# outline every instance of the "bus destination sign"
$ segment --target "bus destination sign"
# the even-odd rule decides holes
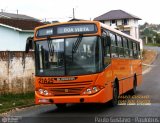
[[[92,32],[96,32],[96,29],[94,24],[83,24],[79,25],[71,25],[61,26],[57,28],[57,34],[70,34],[73,33],[71,34],[76,33],[85,33]]]
[[[44,29],[40,29],[37,34],[39,36],[48,36],[53,35],[53,28],[42,28]]]
[[[94,24],[68,24],[64,25],[53,26],[46,28],[42,28],[38,30],[36,36],[39,37],[52,36],[63,35],[70,34],[74,34],[85,33],[83,34],[90,33],[96,33],[97,31],[96,25]]]

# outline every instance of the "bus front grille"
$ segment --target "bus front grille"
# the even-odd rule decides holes
[[[57,96],[67,96],[80,95],[85,88],[89,87],[92,83],[92,81],[85,81],[83,82],[68,82],[58,83],[54,83],[54,85],[49,89],[52,94],[52,95]]]

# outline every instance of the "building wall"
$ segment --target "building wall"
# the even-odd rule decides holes
[[[26,54],[24,52],[14,51],[0,51],[0,94],[7,93],[21,93],[30,92],[34,90],[34,71],[35,67],[34,62],[34,56],[33,52]]]
[[[129,19],[128,25],[124,25],[123,29],[118,29],[121,31],[130,31],[130,35],[134,37],[135,38],[139,39],[139,33],[138,24],[138,20],[133,19]],[[122,20],[117,20],[117,26],[123,25],[122,24]],[[104,21],[105,24],[110,26],[110,21],[111,20],[107,21]],[[116,28],[116,25],[111,25],[113,28]]]
[[[0,27],[0,42],[1,46],[0,47],[0,51],[23,51],[25,50],[25,46],[27,37],[32,36],[33,36],[33,33],[31,32],[20,32],[16,30],[9,28],[1,26]]]
[[[122,25],[122,20],[117,20],[117,25]]]
[[[109,27],[110,25],[110,21],[104,21],[104,24],[108,25]]]

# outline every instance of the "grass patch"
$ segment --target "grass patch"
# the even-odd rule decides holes
[[[8,111],[17,107],[28,105],[34,104],[34,92],[29,92],[31,93],[19,94],[4,94],[0,95],[0,113],[2,113]]]
[[[150,43],[144,45],[147,46],[156,46],[160,47],[160,44],[158,43],[156,44]]]

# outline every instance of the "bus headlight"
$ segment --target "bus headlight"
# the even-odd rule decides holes
[[[45,90],[43,91],[44,95],[48,95],[49,94],[47,90]]]
[[[89,87],[88,90],[87,88],[85,92],[89,94],[93,93],[92,92],[92,91]]]
[[[98,92],[99,90],[99,88],[95,86],[93,87],[93,91]]]
[[[97,93],[98,92],[105,87],[99,86],[93,86],[88,88],[83,92],[84,95],[88,95]]]
[[[39,93],[43,95],[43,89],[39,89],[39,91],[38,89]]]
[[[47,91],[49,90],[42,89],[38,89],[39,94],[47,96],[48,95],[49,95],[51,94]]]

